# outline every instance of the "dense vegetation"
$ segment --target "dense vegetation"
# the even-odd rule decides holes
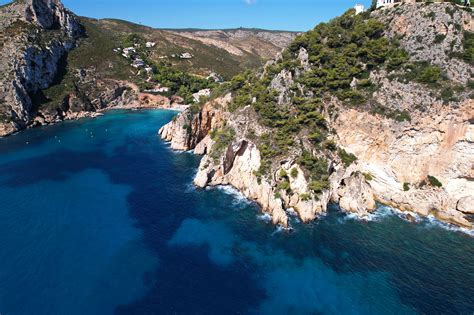
[[[336,97],[351,107],[367,103],[378,86],[368,78],[373,69],[385,68],[390,71],[408,63],[408,54],[396,44],[383,36],[383,24],[367,14],[356,15],[352,9],[342,16],[327,23],[320,24],[315,29],[296,38],[276,63],[267,67],[262,76],[247,72],[237,76],[232,80],[229,89],[233,92],[234,98],[230,108],[231,112],[250,104],[258,114],[261,124],[271,130],[259,139],[259,148],[262,158],[262,164],[257,176],[267,175],[275,158],[287,154],[291,148],[298,147],[304,138],[316,149],[311,152],[304,149],[298,161],[311,180],[310,189],[319,194],[328,184],[328,156],[338,157],[347,167],[357,159],[354,155],[338,148],[330,138],[331,133],[323,114],[323,101],[329,97]],[[289,71],[295,79],[287,94],[287,100],[279,104],[278,99],[279,93],[268,88],[275,76],[284,70]],[[308,52],[310,69],[306,72],[297,57],[303,47]],[[408,114],[403,112],[391,113],[396,120],[409,120]],[[433,79],[434,69],[429,68],[422,79]],[[286,188],[283,176],[282,189]]]

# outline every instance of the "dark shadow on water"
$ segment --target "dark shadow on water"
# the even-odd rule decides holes
[[[199,161],[197,157],[185,153],[172,155],[162,143],[152,148],[152,152],[143,150],[138,143],[117,147],[111,156],[102,150],[83,152],[68,150],[59,150],[43,156],[1,164],[0,173],[7,175],[5,184],[15,188],[47,180],[62,181],[87,169],[94,168],[104,171],[114,183],[128,185],[133,189],[127,198],[130,215],[135,221],[135,225],[143,231],[143,242],[161,260],[155,271],[144,276],[144,281],[154,284],[152,289],[143,297],[128,305],[122,305],[116,309],[116,314],[222,314],[245,313],[267,297],[255,277],[256,267],[250,263],[238,260],[226,267],[217,266],[209,260],[206,247],[191,247],[179,248],[168,246],[168,242],[184,220],[194,215],[194,210],[204,203],[198,198],[204,194],[210,198],[209,203],[229,202],[232,198],[215,191],[195,193],[184,193],[188,188]],[[254,219],[256,213],[238,214],[222,211],[209,214],[231,225],[240,238],[260,245],[264,244],[281,251],[299,261],[309,257],[315,257],[340,274],[359,272],[385,272],[404,304],[409,305],[426,314],[471,314],[474,306],[474,263],[474,243],[471,238],[437,228],[426,228],[403,221],[395,216],[385,218],[380,222],[364,222],[345,220],[343,215],[333,207],[328,216],[310,225],[298,224],[296,233],[271,235],[274,229]],[[245,216],[241,224],[230,220],[237,215]],[[247,212],[256,210],[251,206],[241,211]]]
[[[91,168],[101,170],[107,173],[114,184],[127,184],[132,190],[127,197],[129,212],[137,227],[143,231],[143,242],[160,260],[156,270],[144,276],[143,282],[155,284],[153,288],[142,298],[129,305],[124,305],[117,308],[117,314],[165,314],[178,313],[182,314],[199,313],[238,314],[257,306],[264,297],[264,293],[256,284],[251,273],[242,268],[219,268],[208,259],[205,248],[172,248],[166,244],[183,221],[190,216],[198,201],[190,193],[184,198],[177,198],[188,186],[199,159],[191,154],[184,154],[177,157],[167,152],[163,145],[158,148],[158,160],[148,153],[125,146],[116,148],[112,157],[101,151],[84,152],[68,150],[59,150],[43,156],[16,161],[0,165],[0,173],[9,175],[4,184],[13,187],[20,187],[44,181],[65,181],[70,177]]]

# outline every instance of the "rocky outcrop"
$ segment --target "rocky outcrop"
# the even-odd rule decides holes
[[[457,204],[463,199],[474,195],[473,167],[474,159],[474,143],[473,138],[474,126],[471,121],[474,116],[474,101],[468,99],[457,108],[449,107],[434,103],[429,112],[411,111],[411,122],[399,123],[382,116],[354,110],[343,110],[332,124],[337,133],[339,142],[348,151],[356,155],[359,159],[355,171],[367,173],[373,178],[369,183],[372,190],[378,200],[386,204],[393,205],[403,210],[416,212],[422,215],[442,215],[458,225],[471,227],[471,223],[466,220],[461,211],[457,211]],[[428,185],[428,176],[435,176],[442,184],[442,188],[435,188]],[[404,185],[410,187],[405,192]]]
[[[457,210],[463,213],[468,214],[474,214],[474,196],[467,196],[460,199],[457,204]]]
[[[73,48],[78,37],[81,33],[81,26],[73,14],[64,8],[59,0],[29,0],[27,1],[17,1],[12,4],[1,9],[3,17],[0,32],[0,37],[3,37],[0,48],[0,72],[2,76],[0,80],[0,114],[3,118],[0,122],[0,137],[27,126],[35,116],[31,95],[42,89],[46,88],[50,85],[57,74],[61,59],[69,50]]]
[[[466,67],[465,63],[455,58],[450,57],[452,54],[462,52],[463,34],[464,30],[474,32],[474,27],[472,20],[472,13],[462,10],[458,10],[454,5],[444,4],[433,4],[428,6],[422,3],[402,5],[392,10],[378,10],[373,14],[387,25],[387,36],[390,38],[396,38],[404,49],[410,53],[412,60],[417,61],[423,61],[430,60],[430,62],[439,66],[446,70],[447,75],[450,79],[464,84],[469,80],[471,71],[470,67]]]
[[[205,138],[211,130],[219,127],[223,123],[225,118],[227,115],[224,109],[231,100],[231,95],[229,94],[210,102],[206,103],[200,111],[195,115],[193,115],[193,108],[190,108],[179,115],[170,123],[162,127],[159,131],[159,135],[165,140],[171,142],[171,148],[177,150],[187,151],[195,148],[199,142]]]
[[[236,154],[231,157],[226,155],[229,160],[225,158],[221,161],[214,161],[213,158],[207,155],[203,158],[194,182],[199,187],[223,185],[230,185],[236,188],[240,191],[248,198],[255,201],[262,207],[262,211],[271,215],[273,223],[288,227],[288,216],[284,209],[283,202],[281,199],[275,196],[275,190],[269,182],[260,180],[255,176],[255,172],[259,169],[261,160],[259,151],[253,143],[245,141],[241,141],[235,145],[229,147],[229,150]]]

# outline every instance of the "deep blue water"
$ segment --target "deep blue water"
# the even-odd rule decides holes
[[[406,222],[395,215],[386,215],[373,222],[362,222],[345,217],[334,205],[328,216],[310,225],[302,225],[293,220],[294,232],[282,232],[262,220],[257,207],[228,190],[218,189],[200,191],[194,189],[191,182],[200,158],[188,153],[174,153],[156,135],[157,129],[171,119],[175,113],[163,111],[128,112],[116,111],[97,119],[68,122],[49,127],[26,131],[0,141],[0,314],[9,314],[349,314],[474,314],[474,239],[468,235],[451,231],[429,221],[416,224]]]

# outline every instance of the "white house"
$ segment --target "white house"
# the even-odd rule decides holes
[[[147,74],[153,73],[153,68],[148,66],[146,67],[145,68],[146,73],[147,71]]]
[[[135,54],[136,53],[136,49],[133,47],[127,47],[129,48],[124,48],[122,52],[123,52],[122,55],[127,58],[130,58],[132,54]]]
[[[356,4],[354,7],[354,8],[356,12],[356,14],[359,14],[365,12],[365,8],[364,5],[360,4]]]
[[[209,97],[211,94],[211,90],[209,89],[203,89],[198,92],[193,94],[193,97],[195,102],[199,102],[202,97]]]
[[[212,80],[217,83],[223,82],[223,80],[220,75],[214,72],[212,72],[207,78],[208,80]]]
[[[186,52],[180,55],[181,60],[182,59],[192,59],[193,57],[193,55],[191,53],[187,52]]]
[[[154,42],[146,42],[146,47],[148,48],[152,48],[156,46],[156,43]]]
[[[143,92],[150,93],[164,93],[169,92],[169,88],[167,87],[163,87],[159,85],[157,86],[153,89],[148,89]]]
[[[145,66],[145,62],[141,59],[138,58],[134,60],[131,65],[132,65],[132,67],[136,68],[140,68]]]

